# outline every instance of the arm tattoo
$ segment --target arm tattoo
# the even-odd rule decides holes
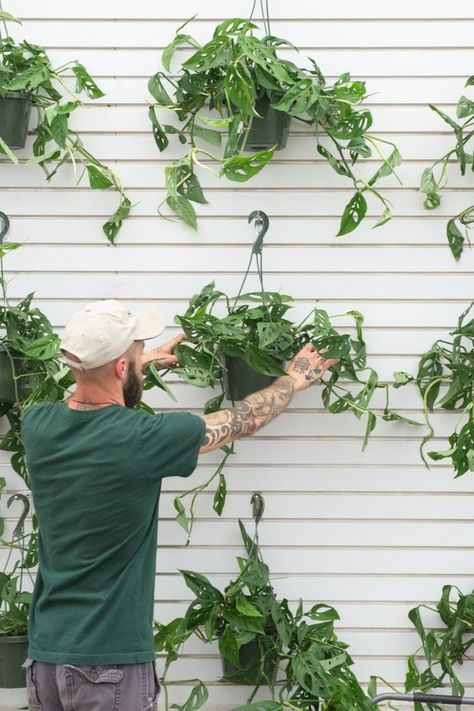
[[[232,408],[221,410],[205,416],[206,426],[206,431],[204,447],[217,447],[231,442],[239,438],[249,436],[274,419],[286,408],[292,397],[295,387],[295,380],[290,376],[284,376],[279,378],[271,385],[265,389],[251,395],[239,402]]]

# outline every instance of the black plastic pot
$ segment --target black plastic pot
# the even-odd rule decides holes
[[[277,377],[271,376],[260,373],[251,368],[242,358],[233,356],[224,356],[224,389],[225,397],[229,400],[236,401],[240,400],[257,391],[269,386]]]
[[[12,364],[9,355],[1,345],[0,348],[0,403],[14,403],[16,400],[15,386],[14,382]]]
[[[227,680],[233,683],[249,685],[256,685],[257,683],[266,684],[268,680],[271,684],[275,681],[278,665],[278,655],[276,650],[268,651],[270,647],[271,641],[264,637],[256,638],[248,643],[241,646],[239,650],[239,666],[237,667],[221,656],[223,673],[223,677]],[[264,650],[267,650],[263,667],[263,674],[260,670],[261,658],[261,651],[258,638]]]
[[[16,92],[6,92],[0,99],[0,136],[11,149],[23,148],[25,145],[31,109],[31,100],[28,92],[20,91]]]
[[[282,150],[286,145],[288,136],[290,120],[290,115],[284,112],[273,109],[270,104],[276,101],[280,97],[274,94],[270,98],[266,92],[256,101],[255,108],[261,118],[254,116],[248,135],[245,148],[246,150],[257,151],[266,150],[276,146],[276,150]]]
[[[28,636],[0,636],[0,688],[22,688],[26,686],[26,673],[22,666],[27,657],[28,641]]]

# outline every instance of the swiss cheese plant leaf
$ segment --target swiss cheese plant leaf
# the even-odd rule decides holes
[[[165,106],[169,106],[173,104],[172,100],[164,87],[162,79],[164,76],[162,72],[158,72],[152,76],[148,83],[148,88],[150,93],[159,105]]]
[[[162,63],[166,71],[170,72],[171,61],[174,54],[179,47],[185,44],[189,44],[195,47],[197,44],[190,34],[177,34],[171,43],[163,50],[162,57]]]
[[[449,245],[452,253],[456,260],[459,260],[463,250],[465,238],[457,226],[455,218],[448,220],[446,228],[446,232],[448,240]]]
[[[272,158],[274,154],[274,148],[266,150],[260,151],[249,157],[239,156],[234,156],[225,160],[222,166],[221,173],[231,180],[239,182],[245,182],[259,173]]]
[[[116,237],[122,225],[123,220],[129,215],[132,205],[130,200],[126,196],[122,194],[120,203],[117,209],[109,218],[102,228],[108,240],[112,243],[114,243]]]
[[[278,377],[281,376],[286,375],[286,371],[282,369],[280,365],[278,365],[272,357],[266,354],[251,344],[248,344],[244,354],[244,358],[247,364],[255,370],[266,375]]]
[[[169,144],[169,140],[158,119],[156,115],[155,108],[152,106],[150,106],[148,112],[149,118],[152,124],[152,129],[155,142],[160,152],[166,149]]]
[[[78,93],[85,92],[89,98],[96,99],[105,96],[105,93],[99,88],[97,84],[82,64],[77,62],[76,64],[72,66],[72,71],[76,78],[76,92]]]
[[[342,216],[339,231],[337,236],[343,236],[355,230],[365,216],[367,209],[367,204],[364,196],[361,191],[357,191],[346,206]]]
[[[216,513],[220,516],[221,515],[225,505],[227,491],[226,482],[225,476],[221,473],[219,475],[219,481],[214,497],[213,504],[213,508]]]
[[[197,220],[195,211],[189,199],[181,195],[173,196],[174,195],[169,195],[166,200],[168,205],[173,212],[189,226],[196,230],[197,228]]]
[[[91,187],[95,189],[106,189],[114,186],[114,184],[107,169],[101,169],[93,165],[87,165],[87,169],[89,177],[89,182]]]

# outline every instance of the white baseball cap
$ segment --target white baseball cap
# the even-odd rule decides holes
[[[66,351],[78,358],[79,362],[74,361],[63,354],[61,359],[70,367],[83,371],[99,367],[114,360],[127,351],[134,341],[151,339],[161,334],[165,328],[165,321],[159,312],[153,310],[131,313],[129,309],[117,300],[110,299],[90,303],[73,315],[66,325],[64,334],[60,345],[62,351]]]

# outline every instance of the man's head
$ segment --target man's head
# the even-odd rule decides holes
[[[142,392],[142,378],[141,358],[145,340],[153,338],[161,334],[165,327],[164,320],[157,311],[143,311],[132,314],[126,306],[115,300],[105,300],[89,304],[74,314],[67,324],[61,344],[62,358],[72,369],[79,385],[116,390],[118,385],[122,389],[125,405],[132,407],[139,402]]]

